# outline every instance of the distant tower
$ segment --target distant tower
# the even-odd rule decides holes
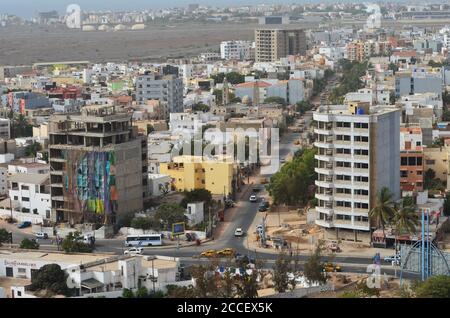
[[[226,77],[225,76],[223,83],[222,100],[224,106],[228,105],[229,103],[229,87],[228,82]]]
[[[253,106],[259,106],[260,101],[259,86],[259,81],[256,79],[254,83],[253,101]]]

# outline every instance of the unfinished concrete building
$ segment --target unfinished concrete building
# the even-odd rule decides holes
[[[146,138],[137,134],[137,129],[132,126],[132,113],[125,111],[110,105],[103,106],[85,106],[80,113],[55,115],[51,117],[49,124],[49,136],[50,140],[49,151],[51,186],[52,218],[56,223],[68,222],[72,225],[87,222],[117,225],[127,215],[142,209],[147,187],[147,143]]]

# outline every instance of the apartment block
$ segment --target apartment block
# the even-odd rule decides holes
[[[274,62],[289,55],[305,55],[307,46],[305,34],[303,30],[270,29],[269,29],[255,29],[255,58],[256,62]]]
[[[141,103],[145,103],[149,100],[159,100],[162,104],[167,105],[166,115],[172,112],[183,112],[183,80],[174,75],[162,75],[152,72],[145,72],[144,74],[137,77],[136,80],[136,100]]]
[[[400,130],[400,156],[401,160],[400,167],[400,174],[401,190],[403,191],[414,192],[423,191],[424,173],[424,157],[422,144],[422,131],[420,127],[402,127]]]
[[[370,230],[372,225],[368,215],[370,210],[375,205],[377,193],[382,187],[388,187],[396,199],[400,198],[400,149],[399,145],[400,119],[400,111],[394,108],[382,107],[371,107],[367,104],[355,104],[346,105],[322,106],[312,115],[317,124],[315,129],[317,153],[315,157],[317,161],[316,197],[318,201],[316,208],[316,224],[326,229],[326,237],[330,239],[338,239],[354,241],[370,242]]]
[[[437,94],[438,98],[442,99],[443,84],[442,73],[440,68],[423,67],[417,67],[410,70],[398,72],[396,72],[395,77],[395,93],[397,98],[400,98],[401,96],[412,95],[419,93],[433,93]]]
[[[103,106],[85,106],[80,113],[53,115],[49,122],[49,133],[50,139],[49,152],[51,184],[52,216],[53,221],[74,224],[86,222],[96,222],[111,225],[120,223],[121,219],[131,213],[142,210],[143,201],[146,196],[148,180],[147,173],[147,142],[146,138],[137,134],[137,128],[132,126],[131,122],[132,114],[110,105]]]
[[[255,51],[254,43],[250,41],[223,41],[220,46],[221,58],[227,60],[249,60],[254,59],[254,55]]]
[[[229,161],[203,158],[199,156],[179,156],[172,159],[172,163],[160,163],[160,174],[169,175],[172,179],[172,189],[176,191],[190,191],[196,189],[204,189],[208,190],[215,195],[226,195],[233,194],[236,182],[235,173],[235,167],[233,162]]]

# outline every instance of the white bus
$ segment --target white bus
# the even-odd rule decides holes
[[[141,235],[131,235],[127,236],[125,242],[125,246],[129,247],[134,246],[159,246],[163,245],[162,239],[162,235],[160,234],[145,234]]]

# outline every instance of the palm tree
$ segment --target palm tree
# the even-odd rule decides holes
[[[378,226],[382,228],[383,232],[383,236],[385,237],[385,226],[389,221],[395,214],[394,204],[393,199],[393,195],[387,187],[383,187],[378,194],[377,199],[375,206],[371,209],[369,213],[369,217],[377,222]]]
[[[403,200],[402,207],[399,209],[397,209],[393,218],[393,223],[395,227],[395,250],[397,253],[397,238],[399,234],[406,233],[410,234],[416,232],[416,228],[419,224],[419,222],[416,211],[416,207],[411,197],[405,197]]]

